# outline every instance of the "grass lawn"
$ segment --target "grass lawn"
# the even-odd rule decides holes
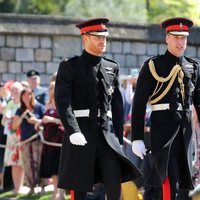
[[[0,200],[51,200],[52,195],[52,191],[48,191],[43,194],[38,193],[36,194],[31,195],[25,194],[24,194],[12,195],[14,194],[10,191],[2,193],[0,195]],[[70,196],[68,193],[66,196],[66,200],[70,200]]]
[[[7,199],[14,200],[50,200],[52,195],[52,192],[48,192],[44,194],[40,195],[41,194],[28,195],[24,194],[20,194],[16,196],[14,196],[11,192],[8,192],[0,194],[0,199],[3,200],[9,200]],[[70,195],[67,195],[66,198],[66,200],[70,200]]]
[[[51,192],[48,192],[42,195],[37,194],[33,195],[20,194],[16,196],[11,193],[13,192],[6,192],[1,194],[0,195],[0,199],[3,199],[1,200],[6,199],[6,200],[9,199],[13,200],[17,199],[16,200],[20,199],[27,200],[37,200],[35,199],[42,200],[50,200],[51,198]]]

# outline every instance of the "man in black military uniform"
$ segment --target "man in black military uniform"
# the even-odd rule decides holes
[[[188,198],[188,191],[194,187],[191,178],[188,164],[187,155],[188,145],[190,141],[192,133],[191,110],[192,103],[195,107],[200,120],[200,91],[199,66],[197,62],[183,55],[187,45],[187,37],[189,34],[189,29],[194,24],[191,20],[184,18],[170,18],[161,23],[161,27],[166,30],[166,36],[167,50],[164,55],[154,57],[146,61],[141,69],[137,83],[132,114],[132,141],[133,139],[132,149],[134,153],[143,159],[146,154],[146,149],[143,141],[144,117],[147,101],[152,105],[151,124],[151,148],[153,160],[155,168],[152,180],[150,180],[150,184],[161,185],[163,194],[162,193],[163,199],[170,199],[172,200],[179,199],[183,200]],[[158,183],[154,183],[156,179]]]
[[[59,170],[59,180],[58,187],[73,190],[75,195],[75,200],[84,200],[87,191],[91,190],[93,183],[98,182],[104,183],[108,200],[118,200],[120,197],[120,188],[121,182],[130,181],[141,175],[138,170],[125,156],[121,146],[123,143],[123,104],[121,94],[119,88],[118,75],[119,67],[117,63],[102,56],[106,48],[106,37],[108,33],[106,26],[108,19],[104,18],[98,18],[86,21],[76,25],[80,30],[84,46],[84,50],[81,56],[76,56],[67,60],[63,60],[60,64],[56,80],[55,95],[56,106],[65,130],[65,134],[62,146],[61,154],[61,158]]]

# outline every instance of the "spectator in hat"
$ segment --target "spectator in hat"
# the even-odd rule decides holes
[[[106,48],[106,38],[108,34],[106,25],[109,20],[105,18],[98,18],[82,22],[76,25],[80,30],[84,46],[84,50],[82,54],[61,62],[59,68],[56,79],[55,94],[55,102],[61,120],[65,130],[65,133],[62,145],[59,172],[59,178],[58,187],[66,189],[74,190],[75,200],[85,200],[86,192],[91,190],[94,183],[104,183],[108,200],[118,200],[120,197],[121,182],[130,181],[141,175],[138,170],[125,156],[122,149],[123,139],[123,102],[119,87],[118,75],[119,67],[117,63],[102,56]]]
[[[33,91],[35,96],[36,100],[44,105],[47,101],[48,97],[48,92],[46,87],[42,87],[40,84],[40,73],[38,71],[34,70],[29,70],[31,71],[28,71],[26,75],[27,75],[27,80],[29,84],[29,85]]]
[[[188,195],[188,191],[194,188],[189,168],[187,155],[188,147],[192,135],[191,110],[192,103],[197,111],[198,118],[200,121],[200,88],[199,65],[196,61],[183,55],[187,46],[187,40],[189,33],[189,28],[193,26],[193,22],[189,19],[185,18],[171,18],[161,22],[161,27],[165,29],[166,33],[165,39],[167,44],[167,51],[162,55],[156,56],[149,59],[143,64],[138,77],[133,104],[132,117],[132,148],[133,152],[142,159],[146,154],[146,148],[144,144],[144,119],[147,102],[151,104],[152,109],[150,131],[151,129],[151,149],[153,160],[152,179],[148,180],[150,185],[162,186],[162,193],[163,199],[170,200],[180,199],[183,200],[189,199]]]

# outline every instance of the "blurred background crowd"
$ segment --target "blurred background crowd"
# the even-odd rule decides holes
[[[64,199],[64,191],[57,189],[57,178],[61,144],[64,132],[63,127],[58,117],[54,101],[54,90],[56,73],[50,77],[48,88],[40,86],[40,75],[38,71],[34,70],[29,70],[26,75],[27,79],[20,81],[14,81],[0,82],[0,119],[1,123],[0,128],[0,142],[1,146],[0,151],[0,188],[1,192],[12,190],[14,194],[20,193],[23,185],[29,187],[29,194],[33,194],[35,192],[34,188],[38,186],[42,187],[40,192],[45,192],[44,187],[50,184],[54,186],[54,191],[52,195],[52,199]],[[43,141],[51,142],[51,145],[44,145],[40,137],[35,134],[42,131]]]

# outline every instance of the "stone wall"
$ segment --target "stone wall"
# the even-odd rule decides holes
[[[79,30],[73,25],[80,21],[57,16],[16,15],[8,14],[0,14],[0,80],[26,80],[26,72],[31,69],[37,69],[41,74],[41,80],[44,85],[48,84],[50,75],[56,71],[57,71],[59,63],[63,58],[67,58],[81,53],[83,47],[80,37]],[[105,55],[110,58],[120,63],[120,74],[130,74],[131,68],[139,68],[145,60],[151,56],[164,53],[166,48],[165,41],[165,32],[157,25],[140,25],[129,23],[130,24],[124,23],[111,22],[109,25],[110,36],[108,37],[107,50]],[[188,42],[188,47],[185,55],[195,58],[200,58],[200,41],[197,36],[200,35],[200,28],[193,27]]]

